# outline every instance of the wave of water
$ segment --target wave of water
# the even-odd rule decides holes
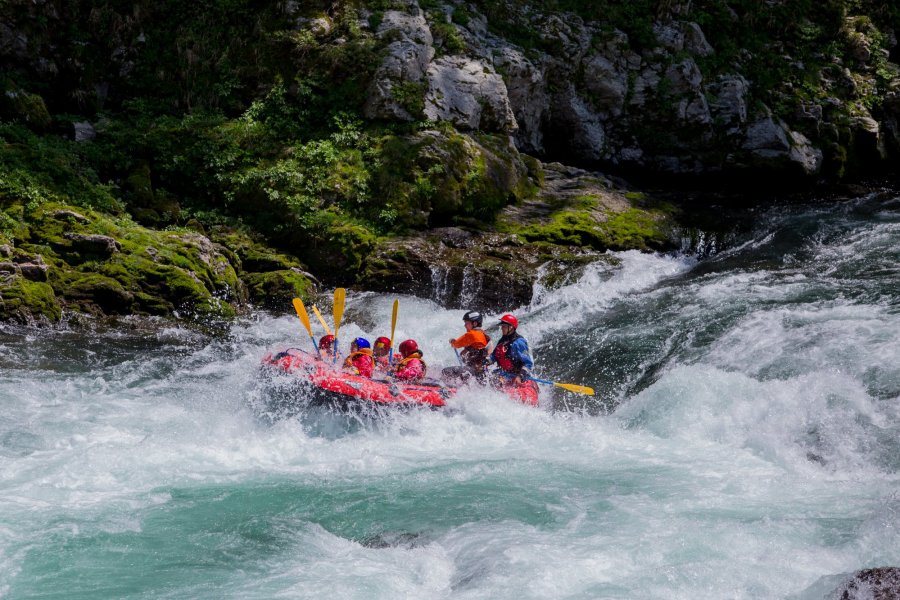
[[[620,266],[597,263],[569,286],[537,290],[532,305],[515,308],[544,376],[597,387],[597,400],[546,390],[540,411],[489,393],[468,391],[453,400],[454,411],[411,411],[364,423],[296,418],[269,423],[257,410],[264,398],[255,378],[259,358],[273,347],[311,344],[295,316],[261,316],[237,324],[221,339],[176,328],[124,327],[106,334],[2,330],[0,343],[0,596],[11,598],[276,598],[771,598],[822,599],[848,571],[900,563],[898,471],[900,451],[900,214],[894,198],[863,198],[848,204],[772,209],[741,242],[709,259],[619,252]],[[427,300],[401,296],[397,339],[417,338],[433,368],[456,361],[445,340],[461,333],[461,311],[447,311]],[[392,297],[351,292],[341,339],[389,334]]]

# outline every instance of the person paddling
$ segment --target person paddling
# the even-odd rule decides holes
[[[350,352],[343,364],[343,370],[349,372],[369,378],[372,378],[375,362],[373,356],[373,352],[370,346],[370,342],[364,338],[358,337],[351,342],[350,347]]]
[[[488,346],[491,340],[482,329],[483,317],[480,312],[470,311],[463,314],[463,320],[466,331],[462,336],[448,341],[453,349],[460,349],[459,356],[462,366],[450,367],[442,369],[442,377],[448,380],[454,380],[465,383],[472,375],[480,382],[484,382],[485,376],[486,364],[489,353]]]
[[[392,376],[398,380],[407,381],[419,381],[425,377],[427,370],[427,366],[422,359],[423,354],[414,340],[409,339],[401,343],[399,347],[401,358],[399,362],[393,369]]]
[[[500,319],[501,337],[489,360],[490,364],[496,364],[498,368],[492,372],[501,382],[520,384],[527,380],[530,376],[530,372],[533,367],[533,362],[527,340],[517,332],[518,320],[513,314],[504,314]]]
[[[391,347],[391,341],[388,337],[381,336],[376,339],[373,348],[373,354],[375,362],[375,369],[386,374],[390,369],[390,360],[389,355]]]
[[[330,334],[320,337],[318,345],[319,353],[322,358],[330,357],[334,356],[336,352],[335,343],[335,336]]]

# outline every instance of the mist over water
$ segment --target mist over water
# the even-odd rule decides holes
[[[721,252],[706,258],[616,252],[617,265],[597,262],[564,288],[538,289],[530,306],[513,307],[534,350],[540,376],[597,388],[594,399],[545,388],[540,409],[521,406],[490,392],[468,389],[452,400],[450,411],[414,410],[365,419],[318,412],[271,421],[257,373],[260,357],[274,348],[312,346],[296,315],[262,315],[238,323],[218,338],[178,328],[123,327],[112,333],[0,329],[0,596],[11,598],[614,598],[618,599],[825,598],[846,573],[871,566],[900,566],[900,212],[900,198],[878,195],[847,202],[771,208]],[[457,361],[446,340],[461,333],[461,311],[448,311],[431,301],[402,296],[396,339],[416,338],[433,372]],[[351,292],[340,335],[342,347],[358,335],[389,335],[392,296]]]

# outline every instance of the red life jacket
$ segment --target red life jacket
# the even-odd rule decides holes
[[[406,380],[418,380],[425,377],[427,370],[427,366],[422,358],[422,351],[415,351],[407,357],[401,360],[394,368],[393,374],[397,379]]]
[[[510,355],[510,346],[515,340],[521,337],[518,333],[514,333],[501,339],[493,352],[493,356],[500,369],[509,373],[517,373],[522,367],[521,361],[514,361]]]
[[[371,378],[373,374],[374,362],[371,349],[365,348],[348,356],[344,364],[344,368],[354,368],[359,375]]]

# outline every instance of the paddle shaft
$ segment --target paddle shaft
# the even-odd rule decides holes
[[[389,353],[389,364],[393,364],[392,362],[392,358],[394,343],[395,331],[398,314],[399,304],[399,299],[395,299],[393,306],[392,312],[391,333]]]
[[[321,324],[328,335],[333,335],[331,330],[325,321],[317,307],[314,305],[312,308],[318,319]]]
[[[569,384],[554,382],[554,381],[529,377],[529,380],[562,388],[572,392],[591,396],[594,395],[594,390],[587,386],[582,386],[574,384]]]
[[[333,363],[336,363],[338,351],[338,334],[344,310],[345,298],[345,294],[346,292],[344,288],[336,288],[334,293],[333,312],[335,328],[334,331],[334,346]]]
[[[308,314],[302,301],[300,298],[293,298],[293,304],[294,306],[299,318],[307,331],[319,358],[321,357],[318,346],[312,333],[311,326]]]

